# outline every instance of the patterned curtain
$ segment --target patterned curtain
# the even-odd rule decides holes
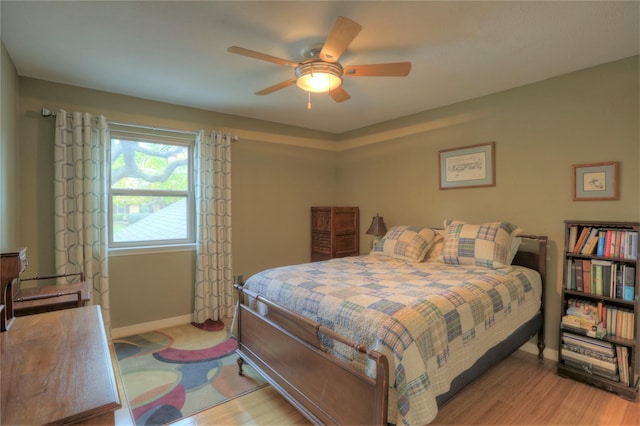
[[[108,126],[104,116],[93,117],[89,114],[76,112],[69,114],[61,109],[56,116],[54,159],[54,188],[55,206],[54,210],[55,250],[56,274],[84,271],[85,279],[92,282],[91,302],[96,305],[100,305],[106,329],[109,333],[111,326],[109,307],[108,250],[107,217],[107,184],[109,139]]]
[[[197,239],[195,281],[194,322],[203,323],[208,320],[216,321],[233,316],[234,308],[231,241],[231,136],[226,134],[200,131],[196,140],[195,160],[196,166],[196,231]]]

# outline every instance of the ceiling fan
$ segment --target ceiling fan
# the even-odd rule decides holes
[[[411,62],[405,62],[343,66],[339,63],[338,59],[361,30],[363,26],[350,19],[339,16],[324,43],[325,44],[311,46],[303,51],[303,59],[300,63],[236,46],[232,46],[227,49],[229,52],[262,60],[295,69],[295,77],[266,88],[255,93],[257,95],[266,95],[295,84],[307,92],[321,93],[326,92],[337,102],[344,102],[351,98],[342,86],[342,77],[386,76],[399,77],[407,76],[411,69]]]

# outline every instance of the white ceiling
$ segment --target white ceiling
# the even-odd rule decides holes
[[[1,1],[1,37],[19,75],[209,110],[337,133],[523,85],[639,53],[639,1],[592,1],[502,2],[498,1],[448,2],[414,1],[316,1],[310,2],[250,1],[115,1]],[[409,77],[345,77],[344,87],[352,99],[338,104],[327,95],[312,95],[312,110],[306,110],[307,94],[294,85],[266,96],[255,96],[254,92],[293,77],[293,69],[227,52],[229,46],[236,45],[298,62],[303,49],[310,44],[323,42],[337,16],[346,16],[364,27],[339,60],[342,65],[411,61],[413,66]]]

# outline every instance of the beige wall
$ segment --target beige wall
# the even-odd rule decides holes
[[[24,78],[20,78],[20,132],[24,149],[21,158],[23,224],[19,242],[28,246],[39,273],[52,267],[52,202],[50,198],[53,121],[39,116],[42,107],[103,113],[111,120],[185,129],[214,128],[238,134],[242,140],[233,145],[233,232],[235,273],[247,276],[264,268],[308,260],[310,205],[358,205],[361,209],[361,252],[367,252],[371,239],[364,234],[370,219],[378,211],[389,225],[404,224],[439,226],[446,217],[472,221],[509,220],[521,225],[526,231],[550,236],[547,344],[556,349],[561,265],[562,220],[567,219],[640,220],[638,125],[638,57],[635,57],[344,134],[338,137],[328,134]],[[192,252],[110,258],[113,327],[119,327],[191,313]],[[495,140],[497,184],[494,188],[443,190],[438,189],[438,150]],[[604,202],[571,202],[571,165],[601,161],[621,161],[620,200]]]
[[[482,221],[509,220],[523,227],[525,232],[549,236],[547,303],[547,345],[557,349],[562,267],[563,219],[640,221],[639,80],[638,56],[416,115],[342,136],[348,141],[374,135],[399,133],[405,136],[380,143],[342,152],[339,158],[340,195],[336,202],[359,204],[364,231],[377,211],[388,225],[404,224],[439,226],[448,218],[477,222]],[[496,142],[496,187],[487,188],[439,190],[438,151],[489,141]],[[616,201],[572,201],[572,165],[604,161],[620,161],[620,199]],[[362,247],[370,243],[371,237],[361,234]]]
[[[20,220],[19,195],[19,186],[20,182],[19,175],[20,170],[19,163],[20,141],[18,134],[18,77],[14,65],[5,48],[4,44],[0,42],[0,90],[1,94],[0,99],[0,248],[14,248],[19,244],[18,231]]]
[[[75,110],[105,115],[109,120],[188,130],[207,129],[228,130],[240,136],[240,141],[232,145],[233,174],[233,217],[234,273],[246,276],[267,267],[306,261],[310,244],[309,227],[309,206],[316,204],[329,204],[336,198],[336,152],[304,147],[330,143],[335,139],[333,135],[237,117],[58,84],[27,78],[20,78],[20,131],[24,147],[21,163],[23,169],[21,192],[23,219],[19,243],[27,246],[30,260],[29,272],[35,274],[50,273],[53,269],[53,231],[52,164],[54,119],[41,117],[41,108]],[[191,314],[193,307],[192,295],[194,255],[192,251],[168,253],[109,257],[112,324],[115,328]],[[264,141],[283,141],[288,144],[263,143]]]

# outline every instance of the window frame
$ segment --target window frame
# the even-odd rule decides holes
[[[195,151],[196,133],[173,130],[161,130],[119,125],[114,129],[110,129],[109,142],[108,187],[108,247],[110,253],[139,251],[144,252],[153,252],[194,248],[196,232],[195,227],[196,222],[195,195]],[[162,190],[113,188],[111,177],[112,170],[111,147],[114,139],[121,140],[186,147],[188,156],[187,165],[187,172],[188,182],[186,190]],[[186,221],[187,237],[178,239],[152,240],[144,240],[121,242],[114,241],[114,208],[113,203],[114,197],[123,196],[174,196],[186,199]]]

